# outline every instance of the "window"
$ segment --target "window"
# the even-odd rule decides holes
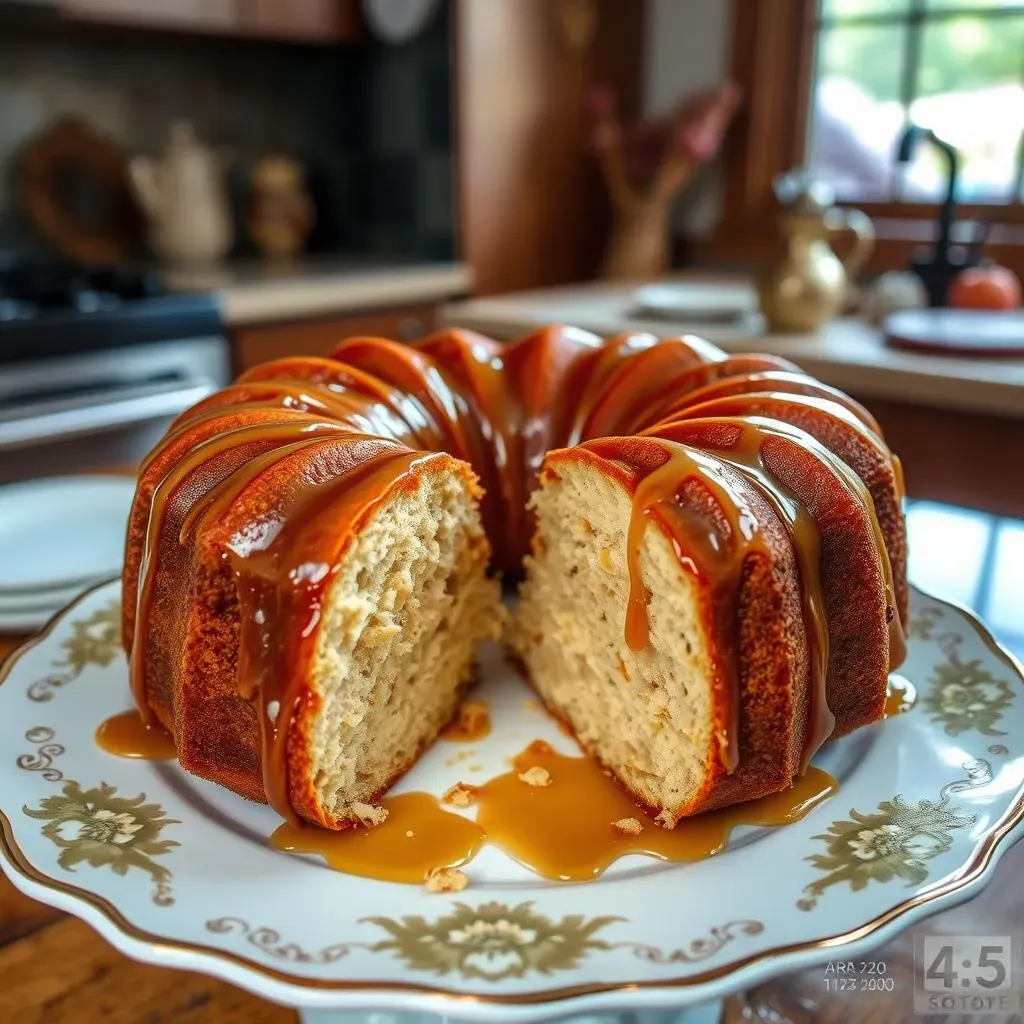
[[[1017,0],[821,0],[815,20],[807,161],[820,177],[832,184],[840,200],[935,203],[946,197],[949,162],[932,144],[917,145],[902,168],[895,163],[896,146],[908,122],[928,128],[958,151],[960,162],[957,200],[964,203],[997,204],[1021,202],[1024,171],[1024,3]]]
[[[776,245],[777,204],[771,184],[778,173],[808,165],[835,188],[840,201],[863,210],[874,219],[877,241],[867,268],[871,272],[906,266],[916,249],[932,240],[948,177],[942,153],[926,142],[917,146],[907,167],[897,168],[894,149],[903,130],[912,120],[949,142],[960,153],[956,238],[964,241],[986,237],[985,255],[1007,265],[1024,278],[1024,192],[1021,179],[1024,152],[1024,0],[731,0],[731,75],[743,89],[744,103],[725,142],[722,217],[712,236],[684,248],[684,258],[742,264],[770,259]]]

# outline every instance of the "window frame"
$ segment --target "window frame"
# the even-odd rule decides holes
[[[774,176],[805,162],[814,68],[815,38],[819,23],[817,0],[731,0],[730,74],[743,90],[744,101],[723,148],[723,214],[711,238],[685,246],[685,251],[699,258],[732,261],[761,258],[774,247],[777,206],[772,188]],[[936,221],[940,207],[938,203],[876,202],[850,203],[874,218],[878,240],[867,269],[880,270],[904,265],[915,247],[929,240],[927,221]],[[957,205],[957,219],[991,218],[992,230],[985,254],[1009,265],[1024,277],[1024,201],[1009,203],[966,203]]]

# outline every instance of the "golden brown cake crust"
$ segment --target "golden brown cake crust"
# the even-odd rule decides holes
[[[292,502],[322,481],[333,487],[377,458],[436,454],[414,470],[398,462],[365,503],[336,503],[322,540],[324,560],[337,556],[360,530],[365,510],[424,473],[475,475],[483,482],[483,519],[498,568],[516,571],[534,527],[525,505],[547,451],[580,443],[547,459],[589,459],[634,488],[630,456],[646,444],[621,436],[608,447],[602,435],[646,433],[650,442],[688,444],[720,459],[730,423],[766,421],[805,433],[809,441],[767,436],[758,457],[818,523],[829,640],[827,696],[838,734],[881,716],[890,651],[889,618],[907,613],[906,552],[900,474],[874,420],[857,403],[806,376],[790,363],[770,356],[727,356],[702,341],[633,335],[603,341],[582,331],[550,326],[508,346],[462,331],[445,331],[410,346],[373,338],[348,339],[328,357],[288,358],[258,367],[181,417],[141,470],[126,541],[123,624],[137,698],[177,736],[182,766],[255,800],[265,797],[265,751],[255,704],[238,694],[241,609],[228,553],[233,539],[263,520],[287,518]],[[755,511],[766,548],[745,562],[735,628],[740,665],[737,769],[715,760],[704,789],[677,812],[690,813],[777,790],[791,780],[810,728],[809,637],[803,583],[789,528],[760,487],[726,466],[722,474]],[[293,811],[313,822],[339,828],[321,806],[306,747],[308,727],[320,714],[317,693],[303,688],[287,743],[287,790]],[[712,517],[714,499],[694,482],[680,481],[682,499]],[[839,481],[837,460],[853,474]],[[884,571],[891,562],[891,597]],[[420,753],[411,749],[403,772]]]

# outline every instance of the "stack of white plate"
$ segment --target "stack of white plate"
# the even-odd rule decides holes
[[[86,589],[120,574],[123,562],[125,533],[135,487],[134,480],[128,477],[83,475],[40,479],[0,487],[0,633],[20,633],[38,630],[58,611]]]

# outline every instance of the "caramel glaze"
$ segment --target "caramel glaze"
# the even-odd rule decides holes
[[[396,449],[373,457],[351,472],[323,486],[308,486],[297,502],[260,537],[238,537],[230,549],[230,562],[235,579],[240,607],[241,628],[238,664],[238,689],[242,699],[258,701],[264,787],[268,802],[288,821],[297,822],[290,800],[288,769],[288,743],[305,679],[298,667],[310,664],[325,591],[337,567],[339,535],[332,529],[344,516],[339,506],[369,508],[383,490],[409,472],[415,464],[428,455]],[[216,519],[219,507],[216,503],[203,515]]]
[[[139,709],[135,708],[110,717],[103,721],[98,728],[95,735],[97,745],[106,752],[116,756],[149,760],[168,760],[177,757],[174,740],[170,733],[157,723],[146,724]]]
[[[663,828],[591,758],[560,754],[543,741],[534,741],[513,760],[513,769],[469,790],[476,809],[476,821],[444,810],[435,797],[419,791],[383,799],[388,816],[382,824],[368,828],[359,826],[336,832],[284,823],[273,833],[270,842],[276,849],[320,855],[335,870],[382,880],[421,884],[430,869],[466,865],[486,842],[495,845],[531,871],[550,880],[581,882],[599,877],[613,862],[628,854],[643,854],[671,862],[692,862],[722,851],[737,826],[781,826],[799,820],[838,789],[833,777],[813,767],[784,792],[683,820],[672,831]],[[535,766],[548,772],[549,785],[531,786],[519,776]]]
[[[335,832],[289,823],[280,825],[270,837],[270,845],[279,850],[320,855],[333,869],[354,875],[399,883],[421,884],[431,869],[462,866],[474,858],[486,840],[485,832],[477,823],[443,809],[436,797],[422,792],[412,792],[384,798],[381,803],[389,815],[381,824],[371,827],[358,826]]]
[[[484,486],[482,514],[498,568],[515,572],[528,546],[532,523],[525,506],[545,451],[586,441],[600,431],[664,433],[663,424],[692,416],[694,404],[743,395],[760,400],[787,394],[808,396],[821,403],[822,434],[844,414],[880,437],[877,425],[858,404],[771,356],[728,356],[699,339],[628,335],[606,341],[570,328],[546,328],[507,346],[461,331],[442,332],[412,346],[367,337],[347,339],[327,357],[281,359],[250,370],[234,385],[182,415],[144,464],[132,517],[125,577],[124,623],[134,694],[144,720],[172,723],[171,695],[176,671],[173,628],[154,640],[150,622],[159,606],[162,622],[183,618],[190,593],[174,581],[187,577],[206,536],[242,493],[254,490],[262,473],[301,453],[349,444],[366,453],[335,478],[306,481],[295,499],[267,512],[268,520],[229,543],[224,555],[234,578],[241,610],[237,692],[258,704],[264,790],[271,803],[290,820],[287,746],[306,662],[343,531],[336,520],[374,502],[432,452],[445,452],[470,464]],[[827,733],[830,713],[821,683],[830,653],[816,566],[815,520],[766,466],[758,440],[777,432],[770,422],[736,415],[744,430],[729,450],[677,442],[639,486],[629,538],[631,591],[626,617],[630,647],[646,643],[646,597],[635,552],[651,514],[667,520],[683,565],[706,578],[715,593],[721,632],[734,612],[738,567],[760,544],[754,515],[737,500],[736,478],[757,489],[789,529],[801,574],[814,684],[804,764]],[[724,510],[726,527],[709,523],[678,498],[685,480],[697,481]],[[870,511],[871,499],[851,472],[819,444],[814,454],[861,489]],[[723,700],[735,720],[735,679],[719,681]],[[894,614],[892,661],[899,661],[899,620]],[[724,741],[735,758],[735,735]]]
[[[133,617],[134,633],[129,659],[130,679],[133,695],[145,721],[152,725],[147,686],[150,668],[146,635],[156,596],[156,583],[160,569],[161,540],[165,540],[171,504],[181,490],[193,498],[184,521],[179,526],[179,536],[194,508],[204,508],[209,496],[228,483],[235,474],[278,460],[291,443],[315,443],[321,434],[344,435],[344,429],[337,425],[300,417],[283,422],[244,427],[208,438],[183,456],[157,486],[151,497],[137,592],[137,609]]]
[[[819,570],[820,539],[815,521],[806,506],[768,472],[759,455],[763,438],[775,430],[771,423],[743,422],[735,446],[713,456],[670,440],[660,442],[666,461],[642,478],[635,489],[627,542],[629,593],[624,639],[632,651],[645,649],[649,638],[648,607],[650,596],[642,578],[639,558],[647,519],[656,510],[667,527],[681,563],[709,593],[716,647],[733,655],[720,660],[727,678],[714,680],[719,706],[725,708],[726,727],[721,733],[723,763],[731,772],[738,764],[740,670],[734,635],[746,558],[757,553],[770,560],[757,516],[728,472],[723,472],[723,462],[755,486],[774,509],[788,530],[801,572],[803,610],[810,653],[811,676],[809,722],[801,765],[802,771],[836,724],[825,695],[829,647],[828,626]],[[711,496],[728,525],[723,530],[713,517],[699,515],[682,497],[685,487],[695,479]]]
[[[681,396],[677,394],[662,408],[651,409],[641,422],[646,426],[653,421],[670,421],[679,413],[688,411],[697,405],[716,399],[747,394],[785,394],[817,397],[844,408],[876,436],[882,438],[882,431],[874,417],[859,403],[844,393],[800,372],[779,370],[768,370],[761,372],[747,373],[737,376],[720,375],[714,382],[700,387]]]
[[[798,820],[838,789],[836,781],[821,769],[811,768],[787,791],[683,820],[670,831],[662,827],[590,758],[561,755],[542,741],[535,741],[513,760],[513,770],[476,788],[477,820],[489,841],[544,878],[566,881],[584,881],[601,875],[614,861],[629,853],[647,854],[673,863],[704,859],[724,849],[732,829],[740,825],[781,826]],[[551,784],[532,787],[519,777],[533,766],[547,770]],[[613,823],[632,818],[642,825],[636,836],[615,828]]]
[[[712,611],[711,620],[718,651],[732,653],[720,661],[726,678],[713,681],[727,725],[721,734],[723,763],[730,772],[738,764],[739,661],[733,640],[744,564],[751,554],[768,555],[755,515],[722,468],[723,463],[753,486],[776,512],[788,531],[801,575],[801,597],[810,655],[810,707],[801,760],[801,772],[832,733],[836,722],[828,703],[829,626],[820,572],[821,538],[815,517],[805,500],[781,482],[762,456],[766,439],[785,438],[812,450],[835,475],[837,484],[851,491],[869,515],[879,569],[886,583],[891,669],[903,661],[905,648],[889,557],[870,495],[861,480],[842,462],[804,432],[781,421],[751,416],[715,418],[714,429],[733,428],[730,442],[709,445],[703,437],[701,450],[669,440],[658,440],[665,457],[656,467],[630,467],[641,474],[635,488],[627,542],[629,593],[624,639],[631,650],[640,651],[648,644],[648,606],[650,595],[642,579],[639,557],[647,519],[655,513],[667,529],[681,563],[707,590]],[[682,495],[688,483],[695,480],[711,496],[727,524],[724,530],[713,517],[701,516]],[[615,457],[610,445],[592,441],[588,448]],[[652,428],[654,434],[673,434],[673,425]]]

